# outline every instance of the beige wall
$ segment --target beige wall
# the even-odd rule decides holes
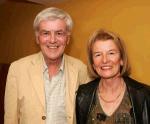
[[[149,14],[150,10],[150,0],[135,0],[137,1],[126,0],[70,0],[70,2],[66,2],[61,4],[54,4],[45,6],[32,4],[18,3],[14,3],[10,2],[6,4],[0,5],[0,23],[1,27],[0,36],[0,62],[11,62],[19,58],[38,51],[38,48],[35,43],[34,34],[32,27],[32,23],[36,14],[43,8],[50,6],[54,6],[59,7],[69,12],[74,20],[74,28],[72,37],[71,42],[66,51],[69,54],[82,60],[86,63],[86,42],[91,33],[97,29],[102,27],[113,31],[119,33],[124,40],[126,44],[128,51],[130,60],[132,67],[132,77],[144,82],[150,85],[150,80],[149,76],[150,72],[149,68],[150,60],[150,44],[149,40],[150,32],[150,18]]]

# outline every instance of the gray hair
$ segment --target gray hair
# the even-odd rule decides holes
[[[51,8],[47,8],[43,10],[39,13],[37,15],[35,18],[33,25],[33,27],[35,31],[35,33],[37,33],[39,29],[39,25],[41,21],[51,19],[55,19],[53,20],[57,19],[61,19],[65,21],[67,26],[67,30],[70,32],[72,30],[73,24],[72,17],[71,19],[70,15],[61,9],[53,7],[49,7]]]

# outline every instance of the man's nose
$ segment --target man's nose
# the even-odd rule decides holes
[[[50,38],[50,42],[53,43],[57,42],[56,41],[56,36],[54,32],[51,32]]]

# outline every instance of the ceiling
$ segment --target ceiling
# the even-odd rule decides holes
[[[3,2],[9,1],[22,2],[31,3],[40,4],[47,5],[45,4],[55,3],[59,3],[64,2],[69,0],[0,0],[0,4],[5,3]]]
[[[25,0],[28,1],[36,3],[45,4],[54,3],[58,3],[66,1],[67,0]]]

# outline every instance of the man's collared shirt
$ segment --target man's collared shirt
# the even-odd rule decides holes
[[[43,73],[44,77],[45,87],[46,109],[46,124],[66,124],[67,122],[66,110],[65,105],[65,86],[64,65],[64,57],[63,57],[61,65],[57,74],[50,79],[49,77],[48,68],[45,62],[44,67]]]

